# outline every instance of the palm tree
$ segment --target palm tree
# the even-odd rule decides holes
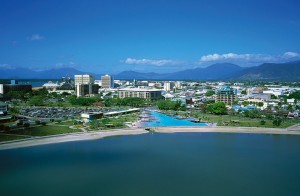
[[[12,115],[14,120],[16,117],[16,115],[20,114],[20,112],[18,108],[17,107],[14,107],[10,108],[10,112]]]

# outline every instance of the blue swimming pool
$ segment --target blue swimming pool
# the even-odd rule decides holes
[[[153,111],[151,111],[151,115],[156,118],[152,121],[145,124],[145,126],[207,126],[207,124],[205,123],[197,123],[191,122],[187,120],[183,119],[179,120],[161,113]]]

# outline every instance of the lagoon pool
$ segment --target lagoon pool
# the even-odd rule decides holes
[[[155,120],[152,121],[145,124],[145,126],[157,127],[158,126],[207,126],[207,124],[205,123],[194,123],[184,119],[179,120],[161,113],[152,111],[151,114],[154,118],[155,116]]]

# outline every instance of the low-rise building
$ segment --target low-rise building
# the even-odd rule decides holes
[[[131,97],[137,97],[151,100],[155,100],[162,99],[161,90],[156,89],[140,88],[125,88],[123,89],[119,89],[118,93],[118,97],[120,98]]]
[[[102,112],[91,112],[89,113],[82,113],[81,115],[81,119],[86,122],[91,121],[89,120],[94,120],[102,118],[104,116]]]
[[[27,92],[32,91],[32,85],[30,84],[0,84],[0,94],[4,95],[7,94],[12,91],[18,91]]]
[[[4,102],[0,102],[0,114],[6,114],[8,111],[8,104],[7,104]]]

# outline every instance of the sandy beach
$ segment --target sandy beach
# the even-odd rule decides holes
[[[15,141],[4,142],[0,143],[0,150],[19,148],[33,146],[41,145],[58,143],[75,141],[90,140],[98,139],[106,137],[114,136],[127,135],[133,135],[150,133],[143,128],[129,128],[127,129],[120,129],[108,131],[99,131],[80,133],[75,133],[62,135],[58,135],[42,137],[36,137],[28,139],[23,140]],[[162,133],[176,133],[180,132],[185,133],[191,132],[206,133],[231,133],[266,134],[270,134],[293,135],[300,135],[300,129],[297,125],[286,129],[274,128],[248,127],[218,127],[213,127],[156,127],[152,128],[155,132]]]
[[[220,127],[214,126],[216,127],[159,127],[155,128],[155,132],[164,133],[188,132],[192,132],[209,133],[213,132],[218,133],[243,133],[264,134],[277,134],[296,135],[300,135],[300,129],[291,129],[271,128],[251,127]]]
[[[147,133],[149,132],[142,129],[115,129],[117,130],[105,131],[106,132],[101,131],[78,133],[67,134],[61,135],[57,135],[42,137],[37,137],[19,141],[13,141],[0,144],[0,150],[12,149],[25,147],[41,145],[58,143],[75,141],[90,140],[100,139],[101,138],[114,136],[129,135],[134,135]]]

